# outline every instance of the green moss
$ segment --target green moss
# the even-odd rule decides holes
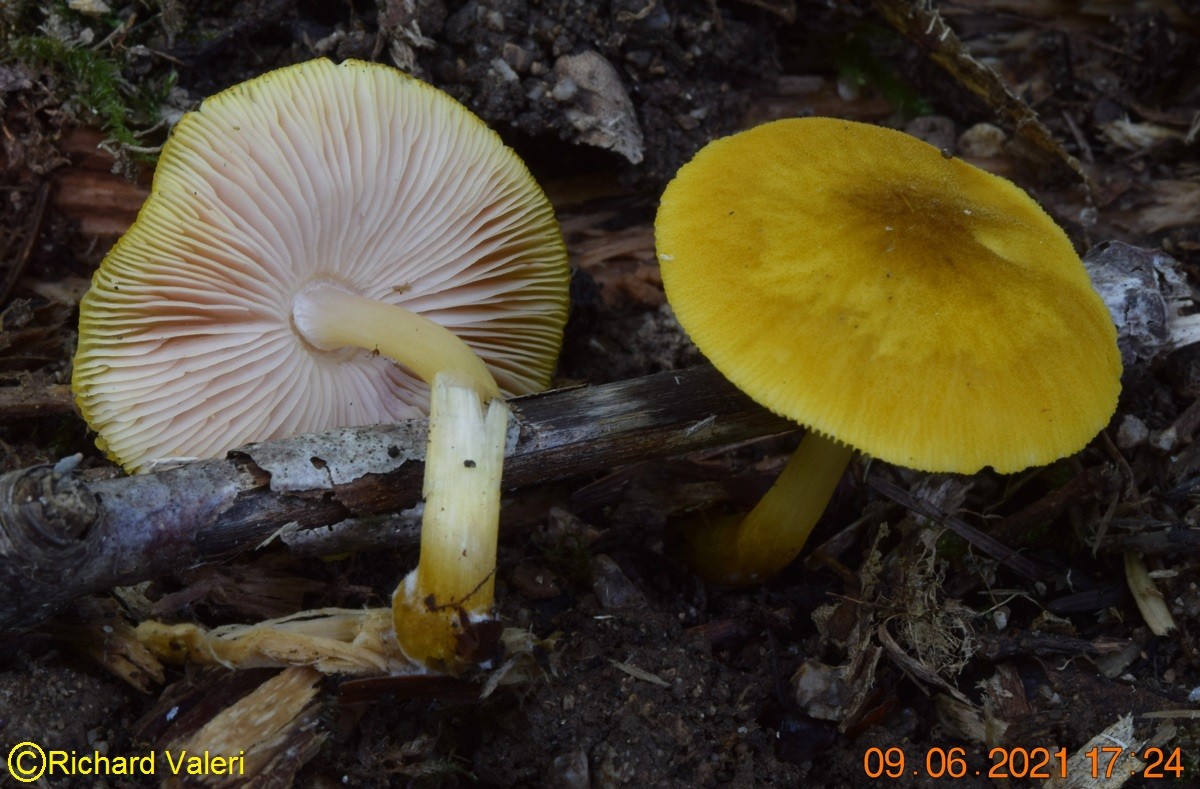
[[[864,25],[852,32],[835,48],[834,59],[841,79],[862,87],[872,86],[906,119],[933,113],[932,104],[923,97],[906,81],[901,78],[894,67],[886,60],[887,54],[898,47],[898,37],[895,31],[877,26]]]
[[[14,37],[10,42],[10,50],[16,58],[32,67],[52,74],[60,83],[61,100],[92,116],[102,130],[122,146],[136,148],[142,145],[136,134],[137,129],[155,125],[158,121],[158,112],[174,84],[175,74],[170,71],[166,76],[145,81],[135,86],[123,79],[120,64],[111,58],[88,48],[70,46],[63,42],[47,36]]]

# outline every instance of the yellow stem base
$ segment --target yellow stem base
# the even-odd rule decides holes
[[[772,487],[751,512],[740,519],[732,516],[714,519],[690,529],[685,536],[685,558],[696,573],[709,582],[731,586],[750,585],[764,581],[779,573],[797,557],[824,510],[853,453],[854,449],[810,430]]]
[[[403,364],[432,387],[424,488],[425,506],[418,568],[402,581],[393,596],[393,620],[398,643],[410,659],[431,669],[455,673],[486,660],[498,648],[501,629],[492,617],[500,491],[508,413],[495,380],[481,359],[458,337],[435,322],[400,307],[367,299],[331,282],[313,282],[294,297],[291,320],[305,340],[318,350],[331,351],[348,346],[377,351]]]

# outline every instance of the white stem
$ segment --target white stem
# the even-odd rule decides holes
[[[432,575],[422,585],[428,593],[435,593],[440,603],[462,608],[471,613],[490,612],[497,546],[497,531],[508,409],[502,401],[492,400],[484,411],[474,389],[451,383],[442,375],[436,376],[432,395],[424,493],[425,504],[419,567]]]
[[[470,653],[477,640],[468,630],[491,616],[494,590],[501,480],[507,431],[508,409],[503,401],[496,399],[483,406],[475,389],[458,382],[450,376],[438,374],[433,381],[424,492],[425,500],[419,565],[398,587],[393,597],[393,614],[397,639],[411,660],[455,673],[481,656]]]

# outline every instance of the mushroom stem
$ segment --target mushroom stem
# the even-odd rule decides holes
[[[854,452],[853,448],[810,429],[771,488],[750,513],[739,520],[729,517],[712,520],[690,531],[686,536],[685,552],[689,563],[697,573],[707,581],[730,585],[749,585],[767,579],[781,571],[797,557],[823,512]]]
[[[401,582],[393,596],[393,618],[398,642],[410,659],[431,668],[455,673],[486,658],[498,644],[500,629],[481,626],[491,621],[497,548],[500,489],[509,412],[493,376],[472,349],[443,326],[400,307],[367,299],[327,283],[317,283],[304,288],[293,300],[293,321],[307,342],[324,351],[349,346],[378,351],[402,363],[432,386],[423,494],[425,499],[418,567]]]
[[[330,351],[345,347],[356,347],[381,353],[404,365],[430,385],[438,373],[451,373],[462,383],[474,389],[484,402],[501,396],[495,380],[483,362],[465,342],[440,324],[402,307],[357,295],[331,283],[317,282],[304,287],[293,299],[292,316],[297,330],[308,343],[321,350]]]
[[[393,597],[393,615],[398,642],[410,658],[453,673],[486,657],[496,643],[491,643],[478,626],[491,618],[496,560],[500,489],[507,430],[508,409],[502,400],[494,400],[482,407],[476,392],[444,375],[437,375],[432,390],[424,488],[424,510],[419,565],[398,587]]]

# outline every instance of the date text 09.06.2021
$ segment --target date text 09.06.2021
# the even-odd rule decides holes
[[[959,747],[944,748],[934,747],[925,751],[923,764],[911,758],[899,747],[882,748],[873,747],[864,752],[863,765],[866,777],[874,779],[899,778],[903,776],[919,776],[954,779],[970,775],[1001,779],[1035,779],[1068,778],[1068,771],[1077,771],[1093,779],[1110,778],[1123,772],[1149,779],[1180,779],[1185,771],[1180,748],[1167,750],[1155,747],[1149,747],[1136,751],[1114,746],[1096,746],[1083,753],[1081,759],[1071,764],[1066,748],[1045,748],[997,747],[989,750],[985,764],[972,763],[965,748]]]

